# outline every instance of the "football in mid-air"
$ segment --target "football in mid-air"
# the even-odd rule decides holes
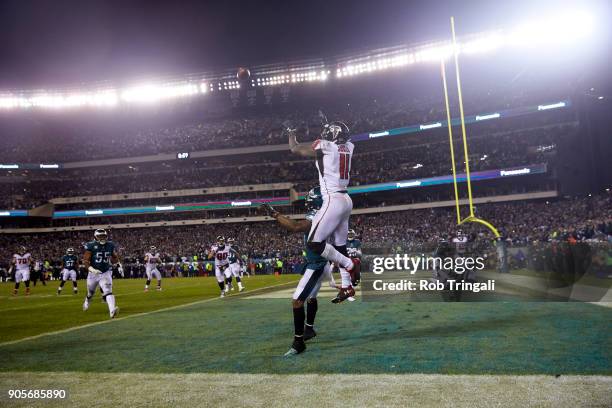
[[[250,75],[250,73],[249,69],[244,67],[240,67],[237,72],[237,79],[240,80],[245,80],[249,79]]]

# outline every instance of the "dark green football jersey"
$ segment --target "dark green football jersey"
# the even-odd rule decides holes
[[[115,249],[115,245],[112,241],[108,241],[103,244],[97,241],[91,241],[86,244],[85,247],[86,250],[91,252],[91,266],[103,272],[108,271],[112,269],[111,260],[112,255]]]
[[[230,264],[232,264],[238,262],[238,253],[235,247],[231,247],[229,252],[228,259]]]
[[[77,260],[77,256],[75,255],[64,255],[62,259],[62,262],[65,269],[72,270],[76,270]]]
[[[346,245],[347,247],[347,252],[350,257],[356,257],[360,258],[361,256],[361,241],[357,239],[352,239],[354,240],[348,240]]]

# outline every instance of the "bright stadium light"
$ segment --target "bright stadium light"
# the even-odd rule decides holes
[[[530,22],[519,25],[516,29],[508,33],[506,37],[507,42],[515,46],[530,47],[552,44],[557,44],[564,45],[584,38],[592,33],[594,22],[593,17],[587,13],[583,12],[572,12],[545,19]]]
[[[199,93],[197,85],[186,83],[188,84],[172,85],[145,85],[132,87],[125,90],[121,93],[121,99],[126,102],[140,102],[147,103],[156,102],[163,99],[168,99],[193,95]]]
[[[22,109],[43,108],[52,109],[82,107],[113,107],[121,103],[154,103],[167,99],[180,98],[226,90],[231,92],[241,88],[240,81],[228,80],[227,74],[214,80],[201,78],[201,82],[178,78],[167,84],[147,84],[119,89],[67,92],[57,91],[35,92],[10,92],[0,93],[0,109]],[[595,31],[595,16],[582,11],[574,11],[551,16],[547,15],[509,29],[500,29],[466,36],[459,39],[456,51],[461,54],[470,55],[481,54],[511,47],[525,50],[549,46],[556,48],[570,46],[584,40]],[[334,67],[334,77],[340,79],[385,71],[408,66],[417,63],[430,63],[450,58],[455,50],[449,42],[442,41],[423,46],[410,48],[406,46],[392,47],[364,53],[341,59]],[[251,86],[263,87],[310,82],[326,82],[332,71],[321,62],[316,64],[298,65],[283,73],[284,67],[272,71],[267,75],[258,73],[256,78],[251,79]],[[477,120],[491,119],[495,117],[482,117]]]
[[[10,109],[11,108],[31,108],[36,107],[56,109],[57,108],[80,107],[86,106],[95,107],[113,106],[117,104],[117,96],[115,90],[109,90],[90,93],[76,93],[66,94],[54,93],[50,94],[46,93],[36,94],[32,96],[8,96],[0,97],[0,108]]]
[[[493,51],[503,46],[505,41],[502,35],[498,33],[494,33],[475,40],[468,41],[460,45],[460,52],[467,54],[475,54]]]

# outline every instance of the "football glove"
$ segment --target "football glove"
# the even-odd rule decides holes
[[[259,208],[259,210],[267,215],[272,217],[275,218],[279,213],[278,211],[274,209],[271,205],[267,203],[263,203]]]
[[[289,133],[294,132],[298,129],[297,128],[290,120],[287,120],[283,122],[282,125],[285,131]]]
[[[89,266],[88,271],[95,274],[99,274],[103,273],[101,271],[97,269],[92,266]]]

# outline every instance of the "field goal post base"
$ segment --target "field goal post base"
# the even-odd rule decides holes
[[[487,227],[495,236],[495,238],[500,238],[500,234],[496,228],[490,223],[487,221],[474,216],[469,216],[464,219],[460,221],[458,225],[461,225],[468,222],[479,223]]]

